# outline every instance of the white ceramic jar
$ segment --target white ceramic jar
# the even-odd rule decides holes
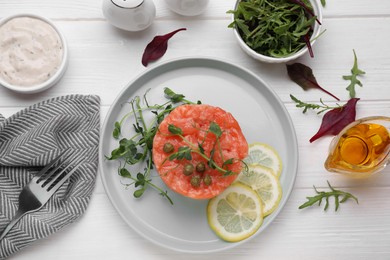
[[[118,28],[129,31],[140,31],[145,29],[150,26],[153,22],[156,14],[156,9],[154,4],[152,0],[103,0],[102,10],[105,17],[111,24]]]
[[[200,14],[204,12],[208,4],[209,0],[165,0],[165,1],[170,9],[175,12],[181,15],[186,16],[195,16]]]

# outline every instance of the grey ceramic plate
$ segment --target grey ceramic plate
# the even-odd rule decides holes
[[[187,58],[167,62],[147,70],[124,88],[111,107],[102,128],[100,147],[100,170],[103,183],[111,202],[128,225],[141,235],[158,245],[178,251],[192,253],[206,253],[222,251],[237,246],[262,233],[265,228],[269,226],[285,205],[293,187],[297,171],[298,153],[296,137],[292,122],[284,106],[274,92],[258,77],[249,71],[235,65],[223,61],[205,58]],[[264,142],[274,147],[280,154],[284,167],[280,179],[283,191],[283,196],[277,210],[265,219],[263,224],[256,234],[249,239],[236,243],[230,243],[220,240],[208,226],[206,214],[207,200],[199,201],[186,198],[171,191],[169,193],[174,202],[173,206],[156,192],[150,189],[139,200],[133,197],[133,187],[126,188],[125,181],[117,173],[118,162],[112,162],[105,160],[105,155],[109,155],[111,151],[117,147],[117,142],[112,137],[113,124],[131,110],[130,106],[125,103],[137,95],[142,96],[150,88],[147,96],[150,104],[161,103],[165,101],[163,91],[166,86],[177,92],[184,94],[187,98],[194,101],[201,100],[202,103],[220,107],[232,113],[239,123],[248,142]],[[156,173],[153,173],[153,181],[165,189],[166,188]],[[125,129],[132,129],[132,121],[127,121]],[[130,130],[124,136],[130,137]]]

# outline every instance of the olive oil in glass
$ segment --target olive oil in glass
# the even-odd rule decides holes
[[[390,136],[389,132],[390,122],[390,118],[382,117],[371,117],[358,120],[347,126],[333,141],[331,145],[328,157],[325,163],[325,168],[329,171],[347,174],[352,177],[363,178],[381,170],[386,166],[390,156]]]

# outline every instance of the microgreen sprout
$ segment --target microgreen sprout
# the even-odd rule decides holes
[[[120,165],[118,169],[118,174],[133,181],[130,185],[134,185],[136,189],[133,194],[136,198],[141,197],[149,186],[156,190],[172,204],[173,203],[167,192],[163,190],[159,187],[152,183],[151,174],[153,167],[152,153],[153,139],[158,130],[158,127],[162,120],[174,109],[178,106],[184,104],[200,104],[201,102],[194,103],[186,99],[184,95],[176,93],[169,88],[165,88],[164,93],[168,101],[163,104],[149,105],[146,97],[148,90],[144,95],[142,99],[138,96],[132,99],[129,103],[131,107],[131,111],[122,117],[120,121],[115,122],[112,135],[115,139],[119,140],[117,148],[111,151],[111,155],[105,158],[109,160],[117,160],[124,161],[124,165]],[[136,134],[129,138],[124,137],[120,139],[122,135],[121,129],[126,120],[130,118],[134,119],[133,127]],[[132,173],[126,168],[135,164],[144,163],[144,170],[137,173]],[[144,117],[144,112],[149,112],[155,116],[148,125]],[[179,155],[188,158],[191,154],[187,152],[182,148]],[[141,105],[143,99],[145,106]]]
[[[223,132],[218,124],[214,122],[210,122],[209,128],[205,133],[205,137],[210,133],[214,134],[216,138],[212,148],[209,153],[209,155],[206,154],[203,146],[204,140],[200,143],[195,144],[189,141],[183,134],[183,130],[180,128],[172,124],[168,125],[168,130],[171,134],[179,137],[183,140],[186,145],[180,146],[176,152],[167,157],[167,159],[163,161],[163,165],[167,160],[173,161],[174,160],[192,160],[192,154],[195,153],[201,156],[207,163],[210,168],[215,169],[222,173],[223,176],[229,176],[234,174],[238,174],[228,169],[228,166],[238,161],[242,161],[234,158],[230,158],[224,161],[221,145],[220,147],[220,139],[223,133]],[[220,165],[215,161],[214,156],[217,151],[224,162]],[[198,166],[197,164],[197,172],[204,172],[204,165]],[[244,166],[247,172],[247,165],[243,162]]]

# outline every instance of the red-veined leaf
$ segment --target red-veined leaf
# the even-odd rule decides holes
[[[309,13],[312,16],[316,16],[314,13],[303,1],[299,0],[290,0],[290,2],[292,2],[301,6],[305,9],[305,11]],[[321,25],[321,23],[317,18],[317,16],[316,18],[317,23]]]
[[[186,28],[181,28],[167,34],[155,36],[151,42],[147,45],[144,51],[142,59],[142,64],[146,67],[150,61],[154,61],[162,57],[165,53],[167,49],[168,45],[168,40],[179,31],[186,30]]]
[[[314,58],[314,54],[311,44],[310,40],[309,31],[307,34],[303,36],[303,38],[308,49],[310,57],[313,58]]]
[[[359,98],[351,98],[343,107],[333,109],[329,111],[323,116],[322,123],[318,131],[309,141],[312,142],[323,136],[328,135],[336,135],[346,126],[355,120],[356,112],[356,104]]]
[[[338,98],[331,93],[324,89],[318,84],[311,68],[303,64],[299,63],[295,63],[290,65],[286,65],[288,74],[291,80],[292,80],[297,84],[303,88],[305,90],[307,90],[311,88],[317,88],[331,96],[337,100],[339,100],[339,98]]]

